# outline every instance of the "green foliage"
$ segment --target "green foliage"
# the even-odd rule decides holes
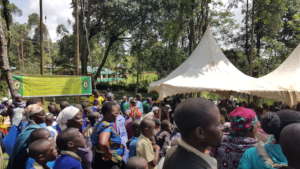
[[[100,65],[119,72],[123,75],[128,75],[128,79],[123,83],[131,88],[145,89],[150,82],[166,76],[183,62],[191,53],[200,41],[205,31],[209,25],[215,34],[215,36],[228,58],[242,71],[257,76],[262,76],[277,67],[300,42],[300,0],[259,0],[249,1],[248,10],[246,4],[247,0],[232,0],[230,4],[225,4],[218,0],[109,0],[79,0],[80,30],[80,52],[83,70],[87,66],[95,67]],[[10,55],[11,66],[17,66],[17,73],[39,73],[39,16],[36,12],[28,16],[28,20],[26,24],[12,23],[9,34],[11,38]],[[72,74],[74,70],[75,42],[75,35],[68,31],[65,25],[59,25],[56,30],[59,39],[56,43],[51,41],[46,25],[43,25],[45,59],[47,68],[51,65],[52,69],[47,69],[46,73],[63,74]],[[248,18],[249,22],[238,25],[233,16],[232,9],[240,5],[243,7],[244,23]],[[11,4],[10,14],[20,14],[20,10]],[[23,46],[24,68],[22,71],[21,46]],[[145,76],[144,72],[155,72],[151,75]]]

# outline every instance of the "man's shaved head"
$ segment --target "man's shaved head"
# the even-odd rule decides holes
[[[155,124],[154,120],[149,119],[145,119],[140,123],[140,127],[142,130],[149,127],[154,126],[155,126]]]
[[[48,139],[51,135],[51,133],[49,132],[50,131],[44,128],[40,128],[35,130],[31,133],[31,134],[29,138],[29,144],[39,139]]]
[[[153,137],[154,136],[155,122],[153,120],[149,119],[146,119],[142,120],[142,121],[140,125],[140,128],[143,135],[149,138]]]
[[[182,136],[182,139],[189,142],[189,144],[195,147],[215,147],[220,145],[222,137],[221,125],[220,120],[220,114],[219,110],[214,103],[208,100],[201,98],[195,98],[191,99],[188,99],[177,106],[175,110],[174,121]]]
[[[284,153],[288,159],[289,167],[292,167],[296,169],[300,169],[300,162],[299,158],[300,154],[300,123],[297,123],[289,125],[283,129],[280,135],[280,144]]]
[[[29,156],[33,158],[35,158],[39,156],[41,154],[46,153],[44,152],[48,151],[49,147],[51,146],[52,142],[47,139],[38,139],[40,140],[36,140],[31,143],[28,148],[29,152]]]
[[[84,147],[85,145],[85,141],[83,136],[77,128],[67,128],[67,129],[62,132],[62,133],[58,135],[56,142],[59,149],[62,150],[68,150],[70,147],[69,142],[71,142],[75,145],[72,146],[79,147]]]
[[[148,169],[148,164],[146,160],[142,158],[138,157],[133,157],[129,159],[127,164],[125,168],[126,169]]]
[[[176,107],[175,112],[174,119],[177,126],[180,131],[182,135],[188,135],[191,130],[199,126],[200,126],[204,128],[209,125],[209,124],[212,120],[212,110],[217,108],[214,103],[208,100],[201,98],[197,98],[195,99],[188,99],[185,101],[181,103]]]

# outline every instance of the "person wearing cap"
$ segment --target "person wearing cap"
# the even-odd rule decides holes
[[[230,129],[228,134],[224,135],[221,145],[217,150],[215,155],[218,162],[218,168],[221,169],[229,168],[231,169],[235,169],[238,167],[240,159],[245,151],[249,148],[253,147],[257,143],[257,139],[255,137],[257,131],[258,123],[257,117],[255,112],[251,109],[243,107],[238,107],[232,111],[229,115],[230,121],[231,122]]]
[[[15,146],[9,160],[8,169],[11,169],[24,168],[26,160],[26,152],[27,140],[28,140],[31,133],[35,130],[41,128],[46,127],[45,122],[46,114],[42,107],[41,106],[37,104],[32,104],[34,105],[29,105],[25,110],[25,114],[29,122],[28,126],[18,135]]]
[[[14,99],[13,101],[13,105],[16,109],[17,107],[21,108],[25,108],[26,106],[26,102],[24,101],[23,100],[21,95],[19,94],[17,94]]]
[[[142,118],[145,119],[150,119],[155,120],[156,119],[160,120],[160,108],[156,106],[155,105],[152,109],[152,111],[147,114]]]

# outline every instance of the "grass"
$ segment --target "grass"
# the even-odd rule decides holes
[[[150,72],[146,72],[144,73],[143,73],[140,79],[141,82],[145,81],[150,83],[154,81],[158,80],[158,75],[156,73]],[[136,82],[136,75],[132,74],[130,74],[125,81],[126,84],[135,84]]]

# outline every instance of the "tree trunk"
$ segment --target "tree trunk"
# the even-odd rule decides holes
[[[203,35],[207,29],[209,21],[209,2],[206,0],[205,7],[206,5],[205,9],[205,13],[204,20],[205,21],[203,26],[202,31],[203,31],[202,34]]]
[[[81,9],[80,18],[80,49],[81,53],[80,57],[81,61],[81,71],[82,75],[86,75],[88,74],[87,69],[90,52],[90,50],[89,43],[92,38],[94,35],[90,37],[89,34],[89,27],[90,19],[89,10],[84,8],[89,8],[89,6],[88,1],[83,0],[79,0]]]
[[[44,62],[43,49],[44,51],[43,46],[43,30],[44,32],[43,28],[44,30],[43,23],[43,0],[40,0],[40,18],[39,23],[40,31],[39,29],[40,37],[40,74],[43,75],[44,73]]]
[[[76,67],[75,72],[76,75],[80,75],[80,48],[79,50],[80,46],[78,45],[80,45],[79,26],[79,11],[78,7],[79,3],[79,0],[75,0],[74,3],[75,1],[74,13],[75,11],[75,24],[76,28],[75,37],[76,37],[75,42],[75,63]]]
[[[99,66],[95,75],[94,76],[94,80],[96,80],[98,76],[99,76],[101,71],[105,64],[108,57],[110,51],[114,43],[116,42],[117,38],[113,36],[110,37],[110,38],[104,54],[104,56]]]
[[[255,0],[252,1],[252,5],[251,20],[252,20],[251,25],[251,38],[250,51],[250,55],[249,60],[250,58],[249,67],[250,68],[249,72],[251,76],[254,76],[253,65],[254,64],[252,64],[255,58],[254,59],[255,54],[254,56],[255,53],[254,48],[254,34],[255,18],[255,12],[254,14],[255,6]]]
[[[246,53],[249,68],[249,72],[248,72],[250,76],[252,73],[251,62],[251,58],[250,54],[251,55],[249,51],[250,51],[249,48],[250,48],[249,45],[249,0],[247,0],[246,3],[246,9],[245,24],[245,55]]]
[[[20,69],[22,73],[24,70],[24,39],[21,39],[21,66]]]
[[[20,72],[21,70],[21,43],[23,42],[16,43],[19,45],[17,45],[17,49],[18,63],[18,68]]]
[[[5,36],[4,28],[4,24],[0,23],[0,62],[1,70],[3,70],[3,75],[4,75],[9,88],[9,90],[13,99],[15,98],[15,93],[13,88],[13,84],[12,75],[10,71],[10,69],[8,55],[7,40]]]
[[[195,2],[193,1],[191,2],[190,11],[191,13],[189,14],[191,14],[189,22],[189,33],[188,37],[189,41],[189,55],[193,52],[195,44],[195,29],[194,16]]]

